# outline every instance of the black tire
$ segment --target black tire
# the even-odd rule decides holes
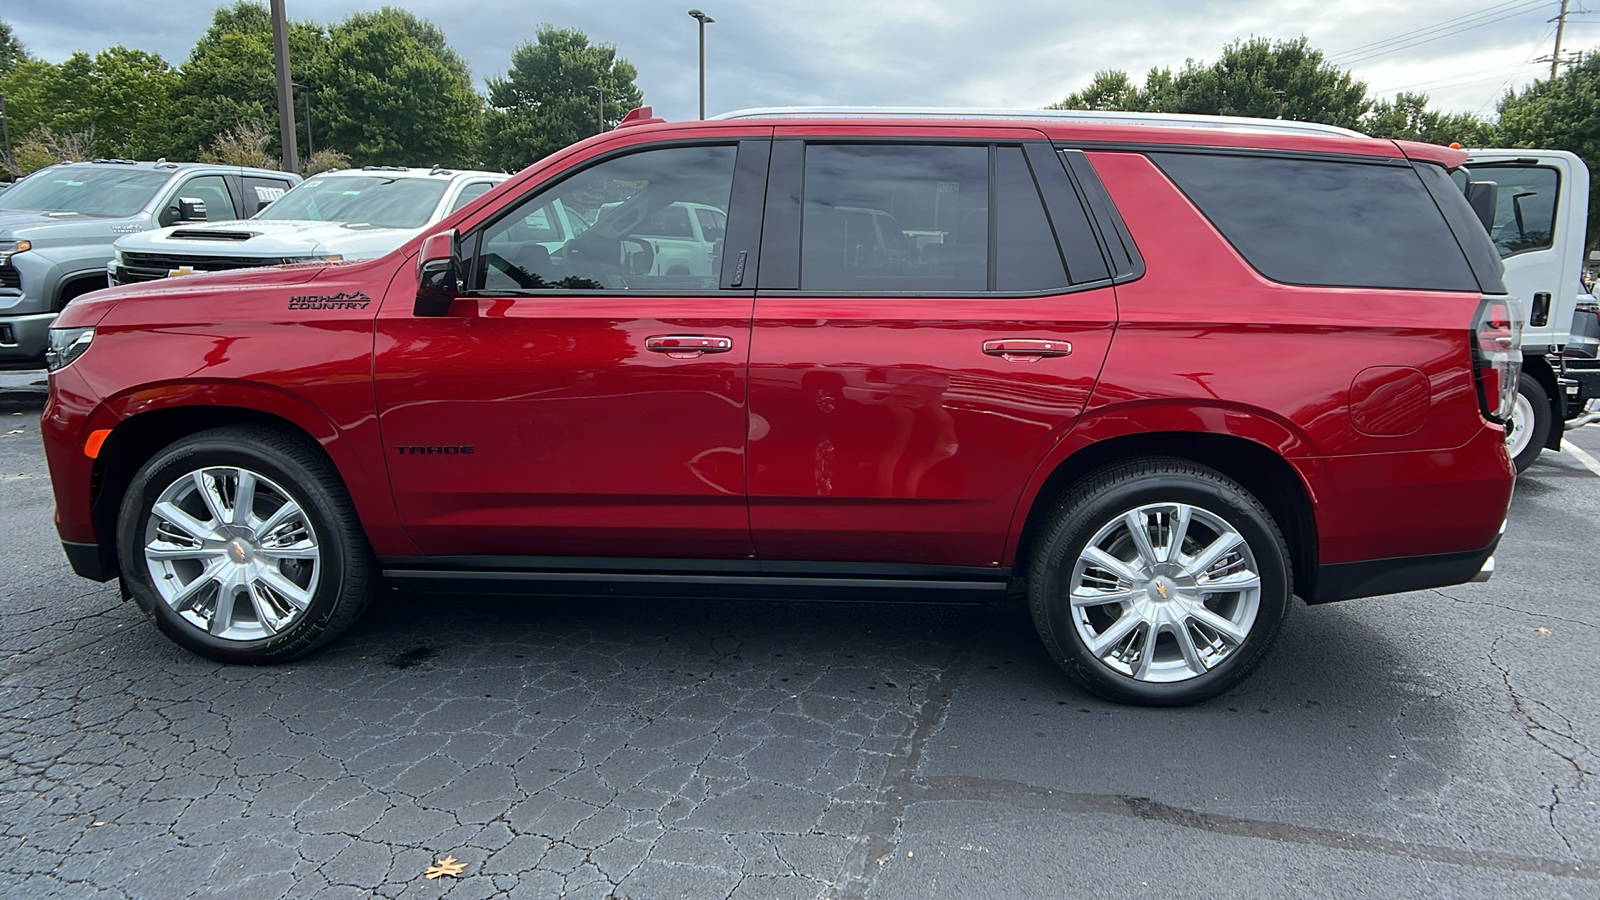
[[[1518,389],[1521,396],[1531,407],[1532,419],[1527,443],[1521,451],[1512,457],[1518,475],[1528,469],[1540,455],[1550,434],[1554,418],[1548,393],[1536,378],[1524,372],[1520,375]]]
[[[312,652],[344,631],[363,613],[376,593],[379,570],[354,508],[333,464],[316,444],[298,436],[263,426],[230,426],[194,434],[169,445],[140,468],[123,499],[117,526],[119,563],[132,596],[169,639],[203,657],[230,663],[267,664],[287,662]],[[298,505],[320,554],[314,586],[308,583],[309,602],[274,633],[254,639],[216,636],[169,605],[157,587],[144,553],[153,507],[164,491],[189,475],[211,467],[246,469],[265,480],[272,495],[280,494]],[[295,561],[273,564],[281,570]]]
[[[1244,488],[1214,470],[1190,461],[1164,457],[1145,457],[1109,466],[1086,477],[1057,505],[1035,547],[1029,572],[1028,601],[1036,627],[1051,656],[1075,681],[1093,693],[1114,702],[1152,706],[1183,706],[1215,697],[1237,686],[1258,666],[1282,627],[1291,591],[1291,563],[1283,535],[1266,509]],[[1237,533],[1254,562],[1260,585],[1253,616],[1241,641],[1228,647],[1226,654],[1201,674],[1167,682],[1145,681],[1117,669],[1089,650],[1069,598],[1073,574],[1091,539],[1133,510],[1160,504],[1186,505],[1204,516],[1193,521],[1213,519]],[[1084,627],[1092,629],[1088,615],[1133,615],[1134,605],[1123,607],[1087,606]],[[1176,633],[1158,638],[1169,643],[1139,648],[1138,657],[1157,657],[1153,650],[1178,651]],[[1161,599],[1184,597],[1187,603],[1200,594],[1180,595],[1181,586],[1159,587]],[[1232,611],[1249,607],[1244,593],[1208,602],[1234,604]],[[1157,585],[1151,581],[1136,586],[1153,602]],[[1208,524],[1188,527],[1204,538]],[[1222,555],[1215,564],[1232,558]]]

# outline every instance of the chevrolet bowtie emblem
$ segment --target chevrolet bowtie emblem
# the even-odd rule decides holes
[[[1157,581],[1156,587],[1159,594],[1162,599],[1167,599],[1167,591],[1163,584]]]

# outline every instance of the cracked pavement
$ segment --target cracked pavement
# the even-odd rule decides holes
[[[1244,897],[1600,897],[1600,759],[1599,615],[1592,571],[1600,543],[1600,479],[1568,455],[1549,453],[1521,480],[1492,582],[1295,610],[1262,670],[1233,694],[1186,710],[1113,707],[1077,690],[1050,663],[1021,608],[503,598],[390,594],[321,655],[279,668],[211,664],[170,645],[115,589],[73,577],[57,545],[37,427],[39,375],[0,374],[0,724],[0,897],[696,898],[1165,897],[1180,891]],[[448,855],[466,864],[459,878],[424,879],[424,869]],[[1600,455],[1600,426],[1568,437]]]

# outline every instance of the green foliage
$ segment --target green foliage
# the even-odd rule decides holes
[[[15,37],[9,23],[0,19],[0,77],[7,75],[19,64],[31,58],[20,40]]]
[[[514,172],[545,156],[600,131],[600,102],[591,84],[603,90],[605,128],[613,127],[628,111],[642,104],[642,94],[635,83],[638,71],[609,44],[592,44],[581,30],[556,28],[547,24],[538,28],[535,41],[523,43],[513,51],[510,68],[503,77],[489,79],[489,112],[483,154],[489,166]]]
[[[340,151],[327,149],[319,149],[307,160],[302,163],[302,174],[307,177],[328,171],[332,171],[351,167],[351,162],[348,156]]]
[[[31,59],[20,63],[0,81],[0,91],[6,95],[9,124],[15,133],[27,134],[47,130],[53,134],[93,133],[92,155],[109,157],[152,158],[164,154],[169,144],[167,133],[172,92],[180,76],[158,55],[117,45],[92,56],[77,52],[58,66]]]
[[[387,9],[374,14],[356,14],[331,30],[322,68],[309,74],[317,88],[313,104],[326,123],[317,129],[328,145],[346,151],[355,165],[390,164],[465,166],[476,160],[482,125],[482,98],[474,89],[464,64],[452,66],[428,40],[430,33],[442,43],[442,33],[428,25],[422,38],[413,33],[422,25],[410,15]]]
[[[60,162],[86,160],[92,158],[94,138],[92,131],[58,135],[45,126],[29,134],[13,146],[13,159],[2,167],[14,177],[20,177],[42,168]]]
[[[1370,114],[1362,121],[1361,130],[1376,137],[1442,144],[1459,143],[1467,147],[1494,146],[1497,139],[1494,125],[1464,113],[1449,114],[1427,108],[1428,98],[1426,94],[1401,92],[1391,101],[1381,100],[1375,103]]]
[[[1109,111],[1149,111],[1140,86],[1134,84],[1125,71],[1116,70],[1102,70],[1096,72],[1090,85],[1082,91],[1071,94],[1056,103],[1048,105],[1048,109]]]
[[[198,161],[245,167],[281,169],[281,161],[267,150],[272,142],[272,135],[266,128],[257,123],[241,123],[218,137],[212,145],[198,154]]]
[[[1280,108],[1283,118],[1317,122],[1355,128],[1369,108],[1365,83],[1351,77],[1349,73],[1331,64],[1302,37],[1289,41],[1271,42],[1264,38],[1241,39],[1228,44],[1218,60],[1209,64],[1190,58],[1177,73],[1165,68],[1152,68],[1143,85],[1135,85],[1125,72],[1114,70],[1097,72],[1091,86],[1055,104],[1051,108],[1101,109],[1259,117],[1271,118],[1281,114],[1276,91],[1286,92]]]
[[[1499,142],[1502,146],[1567,150],[1581,157],[1593,173],[1589,204],[1588,231],[1591,248],[1600,242],[1600,144],[1600,53],[1585,55],[1581,62],[1569,68],[1555,79],[1539,81],[1524,89],[1511,91],[1499,102]]]

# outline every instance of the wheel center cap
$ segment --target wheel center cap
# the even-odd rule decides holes
[[[1177,598],[1177,585],[1165,576],[1158,576],[1150,581],[1147,586],[1147,592],[1151,600],[1157,602],[1167,602]]]
[[[243,564],[249,561],[251,557],[251,551],[248,545],[242,540],[237,538],[228,542],[227,547],[227,551],[230,558],[237,563]]]

